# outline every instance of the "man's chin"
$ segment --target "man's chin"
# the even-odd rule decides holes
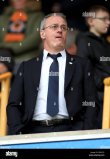
[[[107,27],[104,31],[104,33],[107,33],[108,32],[108,28]]]
[[[57,48],[61,49],[65,49],[63,48],[66,46],[62,45],[62,43],[58,43],[53,46],[56,48],[57,50]]]

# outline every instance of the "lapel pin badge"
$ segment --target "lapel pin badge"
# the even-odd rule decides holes
[[[74,64],[71,62],[69,62],[69,64]]]

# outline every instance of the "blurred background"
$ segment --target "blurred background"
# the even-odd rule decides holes
[[[93,5],[102,5],[109,9],[110,12],[110,0],[19,0],[22,1],[27,1],[25,2],[30,4],[27,6],[29,10],[25,12],[29,18],[28,19],[27,24],[30,24],[26,26],[26,32],[24,41],[14,42],[4,42],[3,39],[5,34],[4,30],[5,30],[10,26],[8,26],[10,22],[9,18],[11,13],[8,12],[8,19],[7,16],[6,8],[10,7],[10,1],[18,1],[16,0],[0,0],[0,17],[2,17],[1,24],[0,28],[1,28],[0,36],[1,41],[0,42],[0,47],[10,47],[14,52],[14,56],[15,62],[19,64],[20,63],[25,59],[30,59],[30,58],[35,56],[35,55],[40,53],[42,48],[40,38],[39,36],[38,38],[40,22],[42,20],[43,16],[48,14],[52,12],[61,12],[65,14],[67,18],[68,26],[73,33],[73,42],[75,42],[75,38],[77,34],[77,32],[84,32],[88,29],[85,23],[85,20],[83,16],[84,13],[87,12],[88,8]],[[32,23],[31,19],[31,16],[33,13],[34,17],[36,13],[36,21],[34,18]],[[109,42],[110,40],[110,28],[104,37],[105,36],[109,36]],[[30,36],[33,31],[33,37],[30,38]],[[76,52],[76,48],[74,46],[74,52]],[[3,24],[2,26],[2,22],[6,22]],[[37,30],[35,35],[35,29]],[[70,34],[69,38],[70,40],[70,36],[71,36]],[[37,47],[40,46],[39,48]],[[34,13],[33,11],[34,9]],[[15,45],[16,43],[16,47]]]
[[[84,18],[82,17],[82,13],[86,11],[91,5],[98,4],[103,5],[109,9],[110,11],[110,0],[34,0],[37,1],[41,1],[41,10],[45,15],[52,12],[63,12],[67,17],[68,22],[69,26],[69,27],[73,27],[82,31],[85,31],[87,29],[85,24],[84,22]],[[9,4],[9,0],[1,0],[0,3],[0,15],[3,11],[4,7],[8,6]]]

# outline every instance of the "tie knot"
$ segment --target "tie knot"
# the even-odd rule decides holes
[[[53,60],[57,60],[57,58],[62,56],[61,53],[55,54],[51,54],[49,52],[47,56],[51,57]]]

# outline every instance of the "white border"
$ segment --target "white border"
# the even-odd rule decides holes
[[[110,138],[110,129],[106,129],[108,130],[97,130],[83,131],[85,130],[81,131],[76,131],[60,132],[47,133],[37,134],[32,134],[20,135],[16,135],[10,136],[0,137],[0,147],[4,145],[8,145],[8,147],[11,143],[11,145],[16,144],[22,144],[37,143],[48,142],[63,141],[80,140],[95,139]]]

